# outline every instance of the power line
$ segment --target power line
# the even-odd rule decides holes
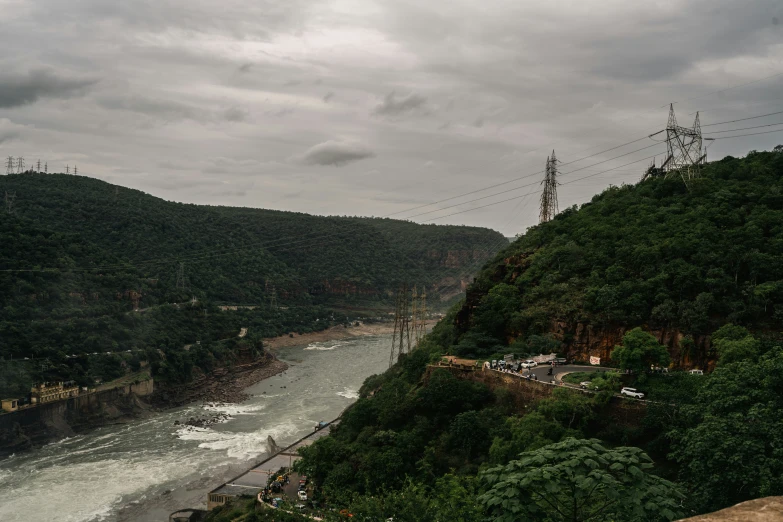
[[[482,197],[464,201],[459,203],[410,216],[404,219],[411,219],[455,207],[465,204],[505,194],[510,191],[518,190],[522,188],[539,184],[537,181],[528,184],[513,188],[502,192],[498,192]],[[569,174],[583,170],[592,167],[644,150],[657,146],[660,143],[658,142],[651,145],[611,158],[594,163],[585,167],[581,167],[565,174]],[[570,165],[586,158],[581,158],[577,160],[566,163],[561,163],[561,166]],[[640,141],[642,140],[634,140],[634,142]]]
[[[783,125],[783,122],[779,123],[771,124],[748,127],[736,129],[731,129],[718,131],[714,131],[706,134],[709,135],[721,133],[735,132],[740,131],[753,129]]]
[[[417,206],[390,214],[383,217],[389,217],[411,211],[445,202],[478,192],[507,184],[531,176],[543,173],[540,171],[535,173],[508,181],[497,184],[441,200],[435,202]],[[675,104],[689,101],[739,88],[771,79],[783,75],[783,71],[782,72],[771,75],[747,82],[730,86],[726,88],[695,96],[676,102],[671,102]],[[565,140],[560,140],[553,143],[526,152],[534,152],[543,148],[558,144]],[[663,108],[665,104],[641,112],[646,113]],[[632,115],[614,122],[613,125],[616,125],[621,122],[629,119],[634,116]],[[594,129],[590,132],[595,132],[609,127],[608,125],[597,129]],[[711,125],[716,125],[729,122],[721,122]],[[589,147],[582,150],[588,150],[593,147]],[[602,152],[607,152],[614,149],[610,149]],[[640,141],[645,138],[641,138],[636,141]],[[594,155],[603,153],[599,152]],[[626,144],[629,144],[634,142],[630,142]]]
[[[773,115],[783,114],[783,111],[777,111],[779,112],[774,112],[760,115],[751,117],[732,120],[714,123],[701,126],[703,127],[707,127],[720,125],[728,123],[732,123],[754,119],[760,118]]]
[[[546,171],[539,171],[528,174],[503,182],[488,186],[434,202],[426,204],[382,216],[385,218],[426,207],[435,205],[494,188],[512,183],[524,179],[544,173]],[[622,147],[631,144],[645,140],[649,137],[645,136],[608,149],[565,163],[560,164],[563,166],[573,164],[578,162]],[[410,216],[402,219],[410,219],[418,216]]]
[[[491,206],[505,202],[510,201],[529,195],[538,193],[542,191],[534,191],[529,193],[484,205],[442,216],[422,222],[425,223],[468,212]],[[566,185],[585,179],[596,176],[603,173],[608,172],[615,169],[608,169],[605,171],[596,173],[563,183],[560,185]],[[654,155],[628,163],[622,166],[629,165],[653,158],[658,155]]]
[[[783,132],[783,129],[780,129],[776,130],[768,131],[752,133],[729,136],[714,138],[715,141],[720,140],[734,138],[747,136],[751,136],[765,134],[780,132]]]

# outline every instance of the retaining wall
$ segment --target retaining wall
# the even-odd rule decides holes
[[[144,410],[146,405],[140,401],[138,397],[145,397],[152,394],[154,387],[153,379],[97,392],[88,393],[62,400],[50,402],[0,415],[0,456],[5,455],[41,444],[114,421],[134,416]]]

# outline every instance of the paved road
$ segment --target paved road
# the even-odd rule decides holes
[[[614,370],[610,368],[591,366],[569,365],[557,366],[554,368],[552,376],[548,375],[549,365],[540,365],[532,369],[532,373],[541,381],[547,382],[559,375],[574,372],[605,372]]]

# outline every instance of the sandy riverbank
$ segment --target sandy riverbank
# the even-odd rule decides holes
[[[391,334],[394,330],[394,324],[390,322],[386,323],[373,323],[369,324],[361,323],[357,326],[345,327],[341,325],[335,326],[319,332],[313,332],[300,335],[294,333],[292,337],[286,335],[273,338],[264,339],[264,348],[273,351],[280,348],[308,344],[315,342],[322,342],[340,340],[364,336]]]

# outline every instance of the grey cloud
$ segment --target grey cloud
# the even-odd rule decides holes
[[[288,107],[284,107],[282,108],[273,110],[269,110],[264,112],[265,115],[280,118],[284,117],[293,113],[295,109]]]
[[[98,103],[105,108],[117,110],[117,109],[144,114],[160,119],[184,119],[203,120],[208,118],[208,111],[198,107],[175,101],[164,99],[157,99],[144,96],[131,95],[122,97],[115,96],[103,97],[98,99]]]
[[[314,165],[335,166],[340,166],[348,163],[375,156],[374,152],[364,145],[359,143],[343,141],[330,140],[316,145],[307,150],[301,157],[301,161],[306,164]]]
[[[249,72],[250,70],[253,65],[252,63],[244,63],[238,67],[238,71],[244,73]]]
[[[406,96],[397,96],[394,90],[385,97],[383,101],[376,106],[374,113],[380,115],[388,115],[393,116],[408,113],[425,108],[427,102],[427,98],[412,92]]]
[[[332,91],[328,91],[323,97],[324,104],[325,103],[329,103],[330,100],[334,97],[334,93]]]
[[[247,120],[247,112],[237,107],[232,107],[224,111],[224,117],[227,121],[236,122],[241,122]]]
[[[33,69],[26,75],[6,75],[0,76],[0,108],[10,108],[33,104],[41,98],[66,98],[81,94],[89,87],[98,82],[94,79],[80,79],[61,76],[49,69]]]

